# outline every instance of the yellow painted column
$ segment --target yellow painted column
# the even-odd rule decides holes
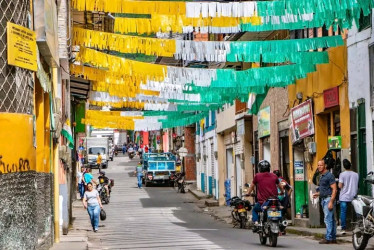
[[[53,162],[53,166],[54,182],[54,221],[55,243],[57,243],[60,241],[59,220],[59,167],[59,157],[58,146],[56,145],[57,146],[53,146],[53,151],[51,157],[53,156],[53,160],[50,162]],[[53,68],[52,81],[53,79],[53,87],[54,93],[57,93],[58,75],[58,70],[57,68]]]

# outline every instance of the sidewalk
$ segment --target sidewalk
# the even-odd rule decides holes
[[[223,206],[209,207],[205,204],[213,199],[208,197],[207,195],[202,192],[195,189],[188,190],[198,199],[197,205],[201,208],[203,212],[210,215],[216,219],[227,223],[228,224],[233,224],[233,227],[238,226],[233,222],[231,214],[232,208],[228,206]],[[317,239],[322,239],[325,237],[326,229],[324,228],[308,228],[292,226],[289,220],[290,225],[287,228],[287,233],[299,235],[304,236],[311,236]],[[337,235],[337,241],[344,243],[352,243],[352,232],[347,232],[345,236]]]
[[[74,227],[69,229],[68,235],[62,235],[62,230],[60,230],[60,242],[54,244],[50,250],[67,250],[65,249],[83,250],[88,249],[88,237],[87,232],[91,229],[87,219],[87,214],[84,208],[83,210],[83,205],[81,200],[76,200],[73,204],[73,223]]]

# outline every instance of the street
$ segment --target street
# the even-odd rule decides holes
[[[156,186],[138,189],[136,185],[136,178],[132,175],[139,158],[131,160],[127,157],[115,157],[114,161],[109,163],[109,168],[105,170],[107,176],[115,181],[110,203],[104,206],[107,216],[106,220],[100,222],[99,230],[96,234],[92,231],[87,213],[82,206],[74,209],[74,231],[83,231],[87,233],[88,249],[167,249],[171,248],[184,249],[262,249],[269,248],[269,246],[261,246],[258,237],[249,230],[238,229],[219,221],[215,220],[208,215],[203,213],[195,204],[196,200],[190,193],[183,194],[177,193],[172,187],[160,187]],[[316,240],[294,235],[279,237],[277,249],[313,249],[322,247]],[[340,244],[338,245],[322,245],[324,249],[352,249],[351,244]],[[94,170],[94,176],[97,177],[98,170]]]

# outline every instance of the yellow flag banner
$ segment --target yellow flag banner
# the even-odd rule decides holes
[[[167,72],[167,66],[163,65],[148,63],[141,62],[130,60],[96,51],[96,50],[81,47],[76,59],[82,63],[88,63],[94,66],[101,68],[106,68],[113,73],[114,71],[117,76],[120,75],[125,78],[131,77],[132,81],[137,84],[148,82],[146,80],[163,81],[165,76]]]
[[[183,33],[183,27],[191,26],[194,27],[231,27],[238,26],[242,23],[249,23],[253,25],[257,25],[261,24],[261,18],[256,16],[252,17],[208,17],[204,18],[200,16],[199,18],[188,18],[184,15],[166,15],[152,14],[151,19],[141,18],[123,18],[117,17],[115,20],[114,31],[124,34],[133,33],[143,34],[147,34],[161,32],[169,32],[171,31],[179,33]]]
[[[82,77],[87,80],[96,81],[106,81],[106,80],[108,76],[108,71],[104,70],[101,70],[96,68],[88,67],[80,65],[70,64],[70,74],[77,77]]]
[[[93,82],[92,89],[92,90],[100,92],[107,92],[112,96],[122,97],[131,98],[135,98],[137,94],[141,93],[139,86],[135,86],[134,84],[127,84],[115,83],[110,81],[109,83],[107,82]]]
[[[123,101],[113,102],[109,102],[95,101],[89,100],[89,104],[102,107],[103,106],[110,106],[114,108],[130,108],[142,110],[144,109],[145,103],[139,102]]]
[[[85,119],[81,119],[83,123],[88,124],[97,128],[112,128],[125,129],[134,130],[135,124],[133,119],[142,120],[145,118],[142,116],[121,116],[121,112],[119,111],[103,111],[91,110],[87,110],[86,112]]]
[[[0,113],[0,175],[3,174],[36,170],[36,151],[32,142],[37,139],[34,138],[33,119],[32,115],[5,113]]]
[[[78,45],[92,48],[112,50],[113,51],[117,51],[123,53],[140,53],[148,55],[152,55],[168,57],[172,57],[175,52],[176,47],[175,40],[171,39],[164,39],[145,37],[133,36],[129,36],[110,33],[90,30],[79,28],[74,28],[74,45]]]
[[[143,1],[121,0],[72,0],[72,7],[79,11],[98,11],[116,13],[122,13],[145,14],[150,14],[154,13],[165,14],[171,14],[186,13],[186,6],[185,2],[169,1],[161,2],[163,1]]]

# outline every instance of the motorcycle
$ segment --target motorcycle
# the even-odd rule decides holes
[[[252,208],[251,204],[249,201],[245,200],[242,199],[237,196],[235,196],[228,200],[228,201],[231,207],[233,207],[231,214],[234,220],[240,224],[240,228],[244,229],[246,226],[248,219],[247,214]]]
[[[174,187],[177,188],[177,192],[184,193],[185,193],[185,188],[187,184],[185,181],[185,177],[184,179],[185,174],[183,173],[178,173],[173,176],[175,177],[172,177],[172,181],[174,182]]]
[[[110,198],[107,193],[105,186],[105,184],[98,184],[97,189],[98,192],[101,200],[106,204],[108,204],[110,202]]]
[[[269,198],[263,205],[261,210],[259,213],[259,217],[260,219],[259,224],[255,229],[254,227],[254,232],[257,232],[259,235],[260,243],[265,246],[268,237],[269,238],[269,242],[272,247],[276,247],[277,245],[278,236],[282,234],[285,230],[288,225],[287,221],[283,219],[282,214],[282,210],[285,208],[281,204],[279,198]]]
[[[99,176],[99,183],[97,187],[97,191],[99,192],[100,199],[106,204],[108,204],[110,201],[110,196],[111,190],[114,185],[114,180],[110,179],[110,180],[105,177],[105,173],[103,171],[101,176]],[[108,195],[107,190],[105,187],[107,184],[109,193]],[[107,179],[108,181],[105,180]]]
[[[357,216],[355,224],[352,235],[352,241],[354,249],[361,250],[365,249],[367,245],[369,240],[374,234],[374,198],[369,196],[361,195],[357,195],[352,202],[353,207]],[[374,184],[374,173],[370,171],[364,181],[367,183]]]
[[[135,151],[134,150],[130,150],[129,148],[128,155],[130,159],[133,159],[135,156]]]

